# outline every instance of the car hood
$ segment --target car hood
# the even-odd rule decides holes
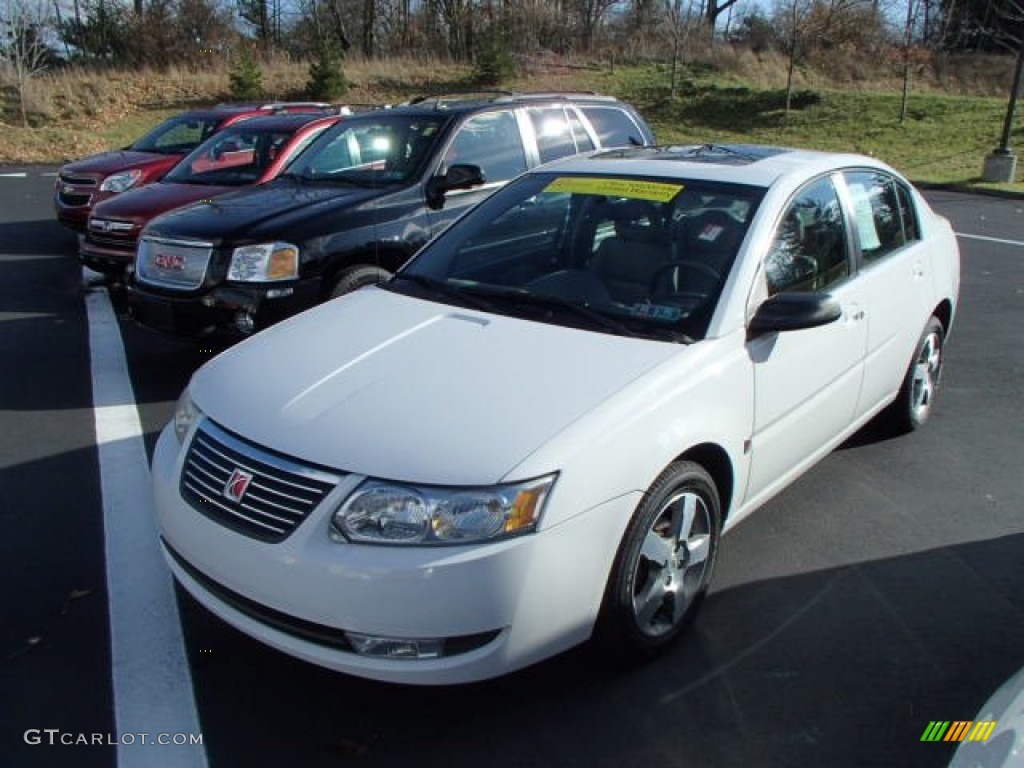
[[[146,166],[158,162],[172,160],[178,156],[129,150],[114,150],[81,159],[61,166],[60,172],[65,174],[88,173],[108,174]]]
[[[198,201],[207,200],[237,189],[232,187],[161,182],[157,182],[134,189],[131,189],[99,204],[93,210],[93,217],[129,220],[142,224],[160,214]]]
[[[319,465],[372,476],[422,483],[470,485],[520,479],[506,475],[532,452],[647,371],[680,352],[679,345],[592,332],[473,311],[396,294],[381,288],[367,288],[337,299],[272,328],[222,354],[195,373],[190,389],[196,405],[221,426],[264,447]]]
[[[223,195],[208,205],[191,207],[166,213],[151,223],[149,232],[159,236],[207,240],[215,243],[243,238],[251,241],[265,237],[277,237],[279,232],[286,231],[293,235],[292,227],[304,221],[311,221],[323,216],[327,211],[356,204],[383,195],[382,189],[373,190],[347,186],[320,184],[298,184],[289,178]]]

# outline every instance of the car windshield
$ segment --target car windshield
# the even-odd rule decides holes
[[[255,184],[284,149],[294,133],[294,130],[272,130],[249,126],[244,125],[214,135],[188,155],[165,176],[164,181],[179,183],[230,186]]]
[[[304,180],[341,182],[367,186],[405,182],[414,176],[429,156],[447,118],[443,115],[433,116],[390,114],[382,113],[346,119],[326,132],[287,168],[287,175]]]
[[[191,151],[216,131],[221,118],[200,118],[184,115],[168,119],[128,147],[133,150],[163,154],[183,154]]]
[[[703,338],[743,239],[763,195],[762,188],[678,179],[564,175],[541,173],[525,176],[494,194],[428,246],[386,286],[391,290],[411,293],[435,300],[478,307],[483,299],[492,311],[605,332],[685,342]]]

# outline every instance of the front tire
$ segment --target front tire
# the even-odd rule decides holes
[[[929,320],[919,340],[899,393],[891,408],[890,414],[893,427],[900,432],[911,432],[923,426],[932,413],[942,371],[945,332],[941,322],[934,315]]]
[[[655,481],[634,513],[621,543],[609,583],[598,629],[598,642],[618,656],[624,653],[633,658],[650,656],[666,647],[684,628],[698,611],[710,584],[721,532],[721,511],[719,495],[713,480],[703,467],[687,460],[670,464]]]
[[[358,265],[346,269],[340,272],[331,291],[329,298],[333,299],[368,285],[378,284],[390,279],[390,273],[378,267],[370,265]]]

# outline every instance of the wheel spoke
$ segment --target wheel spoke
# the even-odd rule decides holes
[[[926,363],[922,363],[915,366],[913,385],[913,407],[918,410],[926,408],[931,402],[934,385],[932,377]]]
[[[709,534],[698,534],[687,540],[687,546],[689,553],[689,558],[686,565],[686,570],[698,566],[702,566],[709,556],[711,540]]]
[[[683,579],[679,579],[676,585],[676,589],[673,596],[673,623],[679,622],[683,617],[693,598],[694,590],[692,586],[688,585],[687,581]]]
[[[695,519],[697,504],[697,496],[692,493],[686,493],[673,501],[671,528],[670,538],[675,542],[684,541],[689,537]]]
[[[666,591],[660,572],[652,570],[640,594],[634,595],[633,600],[634,615],[640,628],[645,629],[649,627],[654,617],[663,605]]]
[[[645,538],[641,548],[640,555],[651,563],[661,568],[667,567],[673,552],[673,547],[672,542],[668,539],[664,538],[654,530],[650,530]]]

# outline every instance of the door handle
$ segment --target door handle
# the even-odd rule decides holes
[[[923,264],[921,261],[915,261],[913,264],[912,271],[913,277],[916,279],[924,277],[925,272]]]

